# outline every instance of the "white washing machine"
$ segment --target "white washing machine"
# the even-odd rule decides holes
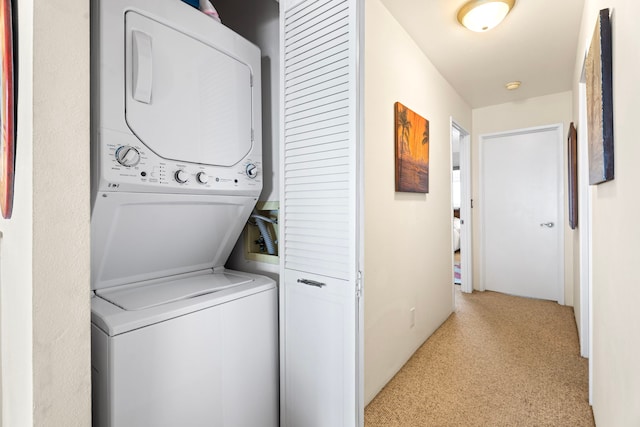
[[[92,0],[92,214],[91,219],[92,351],[94,426],[252,426],[277,426],[278,418],[277,290],[273,279],[248,273],[225,270],[224,265],[262,190],[261,161],[260,50],[227,28],[179,0]]]

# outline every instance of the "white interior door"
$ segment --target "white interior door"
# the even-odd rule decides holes
[[[480,145],[481,155],[481,221],[482,261],[481,281],[484,289],[521,296],[552,300],[562,303],[564,298],[563,273],[563,230],[564,220],[562,176],[562,125],[544,127],[482,136]]]
[[[359,277],[358,234],[359,172],[358,168],[360,116],[358,109],[360,79],[358,65],[359,0],[281,0],[282,98],[281,192],[282,196],[280,223],[281,273],[280,304],[281,346],[281,425],[291,427],[358,426],[363,424],[361,361],[361,293]]]

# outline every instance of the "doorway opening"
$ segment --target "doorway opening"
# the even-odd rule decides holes
[[[471,293],[473,289],[472,279],[471,212],[472,205],[471,192],[471,161],[470,134],[452,118],[451,123],[451,148],[452,168],[451,173],[452,181],[451,190],[453,231],[452,240],[453,251],[452,262],[454,293],[457,285],[463,293]]]

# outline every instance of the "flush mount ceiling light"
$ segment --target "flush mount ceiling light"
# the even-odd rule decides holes
[[[513,81],[505,84],[505,88],[508,90],[515,90],[519,88],[521,84],[521,82],[519,81]]]
[[[462,6],[458,13],[457,18],[462,25],[471,30],[477,32],[485,32],[497,26],[506,16],[515,4],[515,0],[470,0]]]

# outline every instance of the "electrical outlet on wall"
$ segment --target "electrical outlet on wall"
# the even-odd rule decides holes
[[[409,311],[410,317],[410,328],[413,328],[415,325],[415,307],[411,307]]]

